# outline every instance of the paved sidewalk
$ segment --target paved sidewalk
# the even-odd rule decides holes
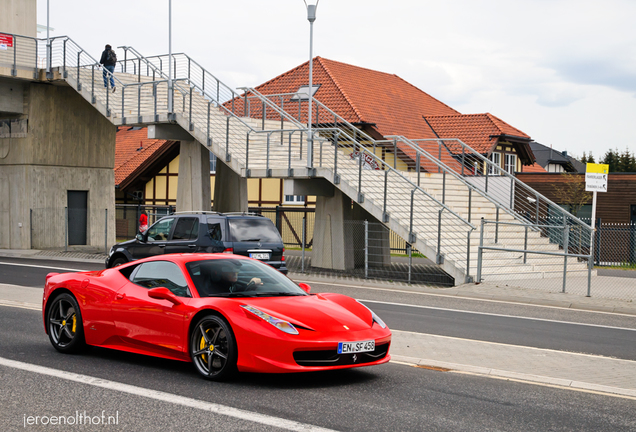
[[[400,331],[393,331],[391,351],[393,360],[418,365],[520,380],[636,397],[636,361],[623,360],[606,357],[527,347]]]

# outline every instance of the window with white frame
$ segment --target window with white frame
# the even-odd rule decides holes
[[[491,175],[496,175],[500,174],[500,170],[499,170],[495,167],[501,167],[501,153],[495,152],[493,152],[490,157],[490,160],[495,166],[489,164],[489,168],[488,173]]]
[[[517,155],[513,154],[505,154],[505,161],[504,170],[509,173],[512,174],[516,171],[517,159]]]
[[[284,202],[282,203],[286,204],[303,205],[305,204],[305,197],[300,195],[285,195]]]

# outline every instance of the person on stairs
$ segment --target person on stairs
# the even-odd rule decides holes
[[[117,60],[116,53],[109,44],[105,44],[105,49],[102,53],[101,57],[100,62],[103,66],[103,72],[104,86],[108,91],[108,79],[110,74],[110,84],[114,93],[116,90],[114,79],[114,73],[115,67]]]

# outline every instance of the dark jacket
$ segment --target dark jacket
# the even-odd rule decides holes
[[[108,52],[111,50],[104,50],[101,56],[100,62],[99,63],[104,65],[105,66],[115,66],[116,63],[109,60],[108,57]]]

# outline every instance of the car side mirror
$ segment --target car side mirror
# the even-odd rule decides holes
[[[164,287],[159,287],[157,288],[153,288],[148,291],[148,295],[150,298],[157,299],[167,300],[175,305],[179,305],[184,303],[170,291]]]
[[[307,293],[309,294],[311,290],[311,288],[308,284],[304,283],[300,283],[297,285]]]
[[[142,234],[140,233],[136,235],[136,239],[142,242],[143,242],[147,241],[145,240],[145,236]]]

